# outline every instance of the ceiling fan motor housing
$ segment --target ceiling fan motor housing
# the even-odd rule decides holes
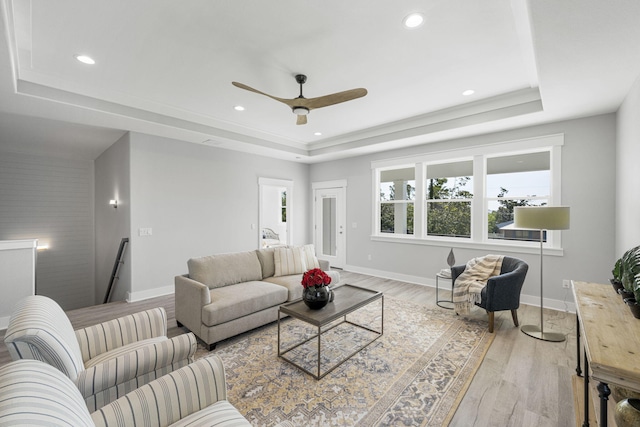
[[[305,107],[293,107],[292,110],[294,114],[299,115],[306,115],[309,113],[309,109]]]

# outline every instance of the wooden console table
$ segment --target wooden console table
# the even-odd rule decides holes
[[[582,376],[580,342],[582,337],[584,352],[584,419],[583,426],[589,426],[589,380],[598,381],[599,411],[599,426],[606,427],[608,422],[607,406],[610,393],[609,385],[619,385],[640,392],[640,365],[637,360],[640,355],[640,319],[635,319],[611,285],[572,281],[572,287],[576,304],[577,324],[577,364],[576,371],[578,376]]]

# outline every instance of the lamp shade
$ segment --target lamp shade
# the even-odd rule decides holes
[[[570,221],[570,208],[563,206],[528,206],[524,207],[514,207],[514,224],[515,228],[533,229],[542,230],[562,230],[569,229]]]

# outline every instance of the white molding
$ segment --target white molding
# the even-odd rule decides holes
[[[417,245],[447,247],[453,246],[457,248],[466,249],[475,249],[491,251],[498,251],[519,254],[533,254],[540,255],[539,243],[534,242],[530,245],[523,245],[521,241],[519,244],[510,244],[503,240],[496,239],[496,242],[473,242],[468,239],[450,240],[434,238],[424,239],[416,238],[411,235],[397,235],[388,235],[390,236],[374,235],[370,236],[371,241],[375,241],[391,243],[397,243]],[[558,248],[544,247],[543,251],[545,256],[564,256],[564,248]]]
[[[564,145],[564,133],[545,135],[515,140],[491,142],[486,144],[480,144],[469,147],[456,148],[392,158],[371,161],[371,169],[382,168],[393,168],[420,162],[435,162],[443,160],[453,160],[471,157],[478,155],[486,155],[497,154],[506,152],[510,153],[527,152],[534,150]]]
[[[347,271],[373,276],[381,278],[396,280],[416,284],[435,287],[435,279],[431,279],[421,276],[416,276],[397,273],[374,269],[352,265],[346,264],[344,270]]]
[[[345,265],[344,270],[351,272],[410,283],[431,287],[435,289],[436,283],[435,278],[429,278],[421,276],[415,276],[392,272],[361,267],[353,265]],[[575,302],[544,298],[544,308],[563,312],[576,313]],[[522,304],[529,305],[535,307],[539,307],[541,297],[521,294],[520,300]],[[566,297],[569,297],[570,290],[566,290]]]
[[[143,291],[133,292],[127,292],[126,302],[135,302],[166,295],[173,294],[175,290],[174,285],[151,289]]]
[[[11,316],[7,316],[5,317],[0,317],[0,330],[6,330],[8,326],[10,319]]]
[[[280,179],[276,179],[260,177],[259,176],[258,181],[259,185],[264,185],[282,187],[289,187],[293,188],[294,184],[293,180]]]
[[[347,186],[347,182],[346,178],[341,180],[326,181],[318,182],[313,182],[312,185],[312,189],[316,189],[339,188],[346,188]]]
[[[575,313],[576,311],[575,303],[573,302],[553,299],[544,298],[544,308],[559,311],[571,313]],[[535,307],[540,307],[540,297],[522,294],[520,300],[522,304],[529,305]],[[570,290],[567,288],[567,295],[570,294]]]
[[[0,241],[0,250],[5,250],[26,249],[35,249],[37,246],[37,239],[29,239],[27,240],[12,240]]]

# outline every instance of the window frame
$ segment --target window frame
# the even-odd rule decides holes
[[[393,236],[402,238],[402,236],[406,236],[410,237],[415,235],[416,231],[416,207],[418,190],[417,185],[418,176],[414,176],[414,180],[416,183],[414,199],[397,199],[384,201],[380,199],[381,183],[380,179],[383,172],[391,170],[411,168],[417,166],[414,164],[408,163],[410,164],[402,164],[394,166],[394,167],[380,168],[375,171],[376,175],[375,182],[374,194],[378,196],[374,198],[375,212],[375,218],[377,218],[377,223],[374,223],[375,234],[382,236]],[[411,234],[405,233],[383,233],[381,230],[381,210],[382,204],[389,204],[393,205],[398,204],[403,204],[407,206],[412,203],[414,207],[413,229],[415,231]]]
[[[561,149],[564,144],[564,134],[554,134],[524,139],[490,143],[464,148],[438,151],[405,157],[371,161],[373,189],[372,230],[371,239],[376,241],[401,242],[415,244],[441,246],[454,246],[464,248],[477,248],[489,250],[510,249],[516,252],[533,253],[539,250],[540,242],[532,242],[496,239],[488,239],[488,198],[486,194],[487,158],[548,151],[550,155],[550,185],[548,201],[551,206],[561,206]],[[426,170],[429,165],[464,161],[473,160],[473,197],[471,201],[471,238],[436,236],[428,236],[426,228]],[[410,167],[415,166],[414,234],[380,233],[380,177],[382,171]],[[547,231],[547,240],[543,245],[546,254],[562,255],[561,236],[560,231]]]
[[[473,157],[464,157],[460,158],[454,158],[445,161],[429,162],[423,162],[424,172],[423,180],[424,190],[423,198],[424,202],[421,218],[425,238],[432,239],[449,239],[466,241],[470,241],[473,236],[473,207],[475,202],[473,197],[471,198],[443,199],[428,199],[427,197],[428,187],[427,182],[429,171],[429,167],[439,166],[445,164],[460,163],[469,161],[473,162]],[[442,203],[462,202],[470,204],[470,223],[469,225],[470,233],[469,237],[453,237],[430,235],[428,233],[428,208],[427,206],[429,202]],[[475,190],[475,176],[473,176],[472,181]],[[475,195],[475,191],[471,192]]]

